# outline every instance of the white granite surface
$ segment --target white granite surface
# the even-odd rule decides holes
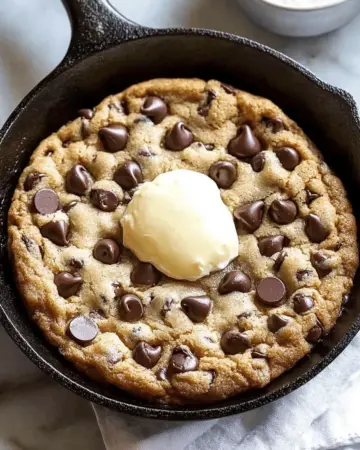
[[[92,410],[87,402],[69,392],[41,373],[16,347],[5,334],[0,328],[0,450],[47,450],[104,449]],[[351,92],[360,104],[360,16],[344,28],[327,36],[303,40],[278,37],[260,29],[243,17],[235,0],[113,0],[113,4],[117,6],[124,15],[141,24],[158,27],[177,26],[186,26],[218,29],[252,38],[280,50],[301,62],[324,79]],[[70,26],[60,0],[0,0],[0,127],[24,95],[57,64],[65,53],[70,39]]]

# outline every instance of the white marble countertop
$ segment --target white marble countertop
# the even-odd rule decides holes
[[[4,330],[0,329],[0,450],[34,449],[39,450],[74,450],[79,448],[89,450],[103,450],[103,444],[91,407],[86,401],[66,390],[39,371],[18,349],[7,336]],[[113,4],[119,8],[124,15],[141,24],[158,27],[179,26],[210,28],[227,31],[254,39],[282,51],[305,65],[322,78],[351,92],[360,104],[360,16],[341,30],[322,37],[310,39],[290,39],[272,35],[258,28],[243,17],[235,0],[113,0]],[[70,39],[70,26],[60,0],[0,0],[0,126],[27,92],[57,65],[65,53]]]

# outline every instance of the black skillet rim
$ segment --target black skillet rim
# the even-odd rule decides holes
[[[275,392],[260,394],[258,398],[244,401],[240,404],[221,406],[216,404],[204,405],[198,410],[187,410],[186,406],[162,407],[161,405],[141,406],[130,404],[121,400],[115,400],[90,390],[66,376],[41,357],[37,352],[17,330],[15,326],[0,303],[0,319],[8,334],[26,355],[42,370],[65,387],[92,402],[119,411],[142,417],[175,420],[199,420],[217,418],[248,411],[270,403],[292,392],[312,379],[332,362],[349,344],[360,329],[360,314],[356,317],[350,329],[330,351],[324,358],[302,375],[283,386]],[[321,80],[317,76],[297,62],[281,53],[264,45],[248,39],[227,33],[212,30],[172,28],[168,29],[149,29],[143,28],[133,35],[128,35],[123,42],[161,36],[203,36],[230,41],[255,49],[261,53],[265,53],[277,59],[302,75],[330,94],[338,96],[348,108],[356,126],[360,129],[360,121],[355,101],[350,94]],[[39,93],[46,84],[87,56],[80,53],[72,58],[65,57],[62,63],[27,95],[15,109],[0,131],[0,145],[3,138],[22,109]],[[106,48],[115,47],[114,43],[110,45],[104,41],[102,47],[96,49],[93,53]]]

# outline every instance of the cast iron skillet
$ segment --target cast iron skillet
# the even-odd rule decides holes
[[[63,124],[76,117],[78,108],[95,106],[106,95],[117,92],[134,83],[156,77],[189,77],[214,78],[273,100],[298,122],[319,146],[326,158],[343,180],[349,193],[358,220],[360,216],[360,198],[357,194],[360,186],[360,125],[354,101],[349,94],[322,82],[300,65],[274,50],[240,37],[210,30],[150,29],[127,22],[104,0],[63,0],[72,22],[73,32],[70,48],[61,64],[28,95],[15,110],[0,132],[0,228],[1,240],[0,265],[0,311],[2,323],[12,338],[35,364],[63,385],[93,402],[125,412],[146,417],[176,419],[207,419],[247,411],[268,403],[287,394],[310,380],[330,363],[350,342],[360,327],[359,274],[357,274],[351,297],[333,331],[310,355],[266,388],[211,405],[165,407],[139,400],[117,389],[87,380],[63,359],[56,349],[49,345],[27,317],[13,281],[7,253],[6,218],[12,195],[19,175],[27,163],[32,152],[40,141]]]

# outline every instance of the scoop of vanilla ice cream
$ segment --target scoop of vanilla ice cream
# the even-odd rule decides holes
[[[232,215],[221,199],[220,192],[216,184],[207,176],[197,172],[186,170],[176,170],[159,175],[151,182],[146,183],[137,190],[121,220],[121,224],[123,228],[123,242],[125,246],[133,251],[140,261],[152,263],[157,269],[172,278],[193,281],[205,276],[214,271],[222,269],[233,259],[238,255],[238,238]]]

